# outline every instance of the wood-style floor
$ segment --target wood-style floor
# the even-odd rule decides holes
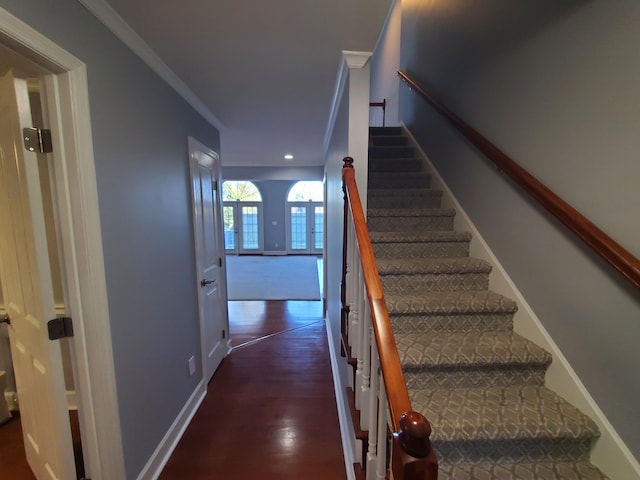
[[[302,479],[309,480],[320,479],[329,480],[346,478],[326,334],[321,302],[307,301],[229,301],[230,333],[234,350],[222,363],[209,385],[207,395],[164,470],[159,480],[198,479],[246,480],[259,478],[266,480]]]
[[[161,475],[160,480],[207,479],[243,480],[253,479],[272,480],[303,479],[342,480],[346,478],[326,334],[321,302],[313,301],[229,301],[230,336],[234,350],[222,363],[209,385],[207,395]],[[35,480],[25,460],[19,419],[15,418],[0,428],[0,479]],[[72,418],[74,438],[78,438],[76,414]]]
[[[5,424],[0,427],[0,478],[9,480],[37,480],[27,463],[24,447],[22,431],[20,420],[19,413],[14,412],[14,417]],[[81,448],[78,416],[77,411],[74,410],[69,412],[70,421],[76,468],[78,474],[78,478],[84,478],[84,467]]]

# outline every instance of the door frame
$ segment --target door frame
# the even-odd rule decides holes
[[[74,378],[78,399],[83,453],[87,478],[102,479],[125,478],[124,459],[117,398],[107,294],[92,137],[87,75],[85,64],[34,29],[0,7],[0,42],[11,45],[12,49],[53,73],[44,77],[43,99],[46,103],[54,148],[52,156],[52,171],[55,179],[53,197],[54,207],[59,223],[64,275],[63,281],[67,295],[65,308],[74,321],[74,336],[71,340],[71,354],[75,372]]]
[[[193,152],[200,152],[212,156],[215,160],[213,169],[216,183],[218,187],[214,191],[218,201],[218,210],[214,212],[214,221],[217,232],[218,255],[221,260],[219,286],[221,292],[220,313],[222,315],[224,328],[227,334],[226,351],[225,357],[231,352],[231,346],[229,334],[229,326],[227,305],[228,297],[227,291],[226,268],[224,241],[224,228],[222,220],[222,197],[220,191],[220,157],[216,152],[189,135],[188,139],[189,165],[191,182],[194,241],[196,284],[200,283],[199,268],[202,261],[202,249],[198,229],[198,222],[193,189],[193,184],[197,175],[198,161]],[[202,315],[202,305],[201,290],[197,284],[198,294],[198,305],[202,377],[206,384],[209,380],[206,365],[206,353],[207,349],[205,344],[204,327],[205,320]]]

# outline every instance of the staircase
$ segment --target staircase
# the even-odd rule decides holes
[[[368,224],[394,332],[413,407],[431,422],[433,430],[431,440],[440,461],[439,479],[606,479],[589,461],[590,448],[599,433],[594,422],[544,385],[545,372],[552,359],[548,352],[513,332],[513,315],[518,310],[515,301],[489,290],[490,263],[469,257],[470,234],[453,230],[455,210],[441,208],[441,193],[430,189],[430,176],[400,127],[371,128],[370,135],[368,194]]]

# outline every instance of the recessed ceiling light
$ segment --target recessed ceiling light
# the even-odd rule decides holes
[[[284,157],[284,159],[289,160],[291,160],[295,157],[291,154],[285,154]]]

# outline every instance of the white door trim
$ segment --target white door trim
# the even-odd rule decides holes
[[[0,7],[0,37],[7,39],[20,49],[20,53],[57,74],[45,77],[45,88],[54,146],[55,207],[60,223],[66,283],[68,295],[68,311],[73,318],[75,335],[72,342],[72,355],[75,359],[76,370],[76,386],[80,408],[83,451],[87,478],[104,479],[125,478],[124,460],[117,400],[104,264],[95,173],[86,68],[82,62]]]
[[[219,254],[222,263],[218,280],[221,298],[221,313],[223,317],[223,325],[227,337],[225,356],[231,351],[229,332],[228,312],[226,307],[228,299],[227,290],[225,251],[222,203],[219,185],[215,192],[218,197],[217,205],[220,211],[215,216]],[[216,180],[220,184],[220,157],[216,152],[189,135],[188,142],[190,179],[192,183],[197,175],[198,160],[193,156],[193,152],[202,152],[216,159],[213,169]],[[200,266],[202,262],[202,254],[203,246],[197,228],[199,221],[196,217],[195,198],[192,184],[192,203],[195,259],[196,286],[200,281]],[[199,290],[198,295],[198,305],[200,332],[201,360],[202,376],[206,386],[214,372],[207,372],[206,359],[207,346],[205,345],[204,322],[202,315],[202,298]]]

